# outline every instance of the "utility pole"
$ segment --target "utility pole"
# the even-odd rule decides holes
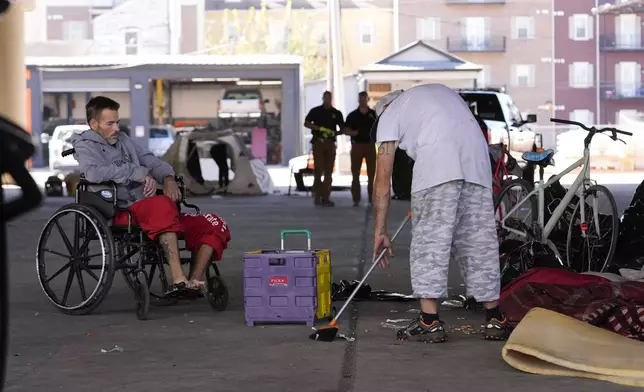
[[[340,21],[340,0],[330,0],[332,7],[332,17],[331,21],[332,31],[332,46],[333,56],[332,60],[333,68],[333,92],[335,105],[334,106],[344,114],[344,103],[343,66],[343,60],[342,41]]]
[[[327,0],[327,14],[328,18],[327,29],[327,54],[326,91],[333,91],[333,49],[332,45],[333,27],[333,9],[332,4],[333,0]]]
[[[399,10],[399,0],[393,0],[393,29],[394,46],[393,48],[395,54],[399,51],[399,17],[400,19]]]
[[[596,45],[595,50],[595,60],[596,64],[594,68],[595,70],[595,81],[596,105],[596,109],[595,124],[602,124],[601,111],[601,98],[600,100],[601,82],[600,77],[602,68],[600,62],[600,25],[599,21],[600,15],[597,11],[599,6],[599,0],[595,0],[594,16],[595,28],[595,41]]]
[[[346,117],[344,92],[343,63],[342,37],[341,33],[340,0],[329,0],[332,6],[331,24],[332,28],[333,68],[333,86],[334,106]],[[350,160],[348,154],[348,148],[347,137],[343,135],[337,137],[337,142],[336,165],[338,173],[343,173],[348,171],[350,166]]]

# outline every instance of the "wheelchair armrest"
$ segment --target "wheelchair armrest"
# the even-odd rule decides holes
[[[182,200],[182,203],[185,207],[193,209],[199,216],[201,214],[200,211],[199,207],[195,205],[187,203],[184,198],[184,200]]]
[[[193,209],[197,214],[200,214],[200,210],[198,206],[186,202],[186,196],[187,192],[185,182],[180,174],[176,174],[175,176],[175,180],[177,183],[180,189],[182,196],[182,198],[180,202],[185,207]]]
[[[80,179],[78,185],[82,185],[86,186],[91,185],[98,185],[115,187],[118,185],[113,181],[107,181],[98,183],[94,183],[89,181],[85,179]]]
[[[116,207],[115,210],[117,212],[123,212],[127,213],[128,217],[128,233],[131,233],[132,229],[132,223],[133,217],[131,211],[127,208]]]

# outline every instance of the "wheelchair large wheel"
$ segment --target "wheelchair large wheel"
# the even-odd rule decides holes
[[[206,279],[207,291],[206,296],[210,305],[214,310],[221,311],[226,310],[228,303],[228,288],[220,274],[219,269],[213,262],[210,267],[206,271]]]
[[[88,314],[95,310],[106,297],[112,283],[115,271],[114,259],[115,247],[111,230],[102,215],[94,207],[78,204],[70,204],[60,208],[47,222],[40,236],[37,251],[37,271],[40,284],[47,298],[63,313],[75,315]],[[61,289],[53,281],[61,275],[67,275]],[[75,279],[78,290],[71,290]],[[78,299],[73,293],[79,294]]]

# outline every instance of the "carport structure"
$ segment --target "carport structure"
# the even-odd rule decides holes
[[[28,111],[31,117],[33,139],[37,146],[37,155],[34,159],[34,166],[42,166],[40,136],[43,129],[43,93],[48,92],[129,92],[131,109],[130,124],[131,136],[139,145],[147,147],[151,116],[151,81],[155,79],[188,79],[192,78],[215,79],[225,79],[280,80],[282,90],[281,120],[282,150],[282,161],[285,165],[288,160],[301,154],[303,150],[302,124],[303,88],[301,57],[286,55],[239,55],[235,56],[183,55],[179,56],[161,55],[163,56],[81,57],[40,57],[26,58],[28,99]],[[213,102],[213,111],[217,109],[217,102]]]

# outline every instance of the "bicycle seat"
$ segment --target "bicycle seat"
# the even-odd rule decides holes
[[[541,164],[548,163],[550,159],[554,154],[554,150],[549,149],[539,152],[524,152],[522,155],[522,159],[528,162],[537,164]]]

